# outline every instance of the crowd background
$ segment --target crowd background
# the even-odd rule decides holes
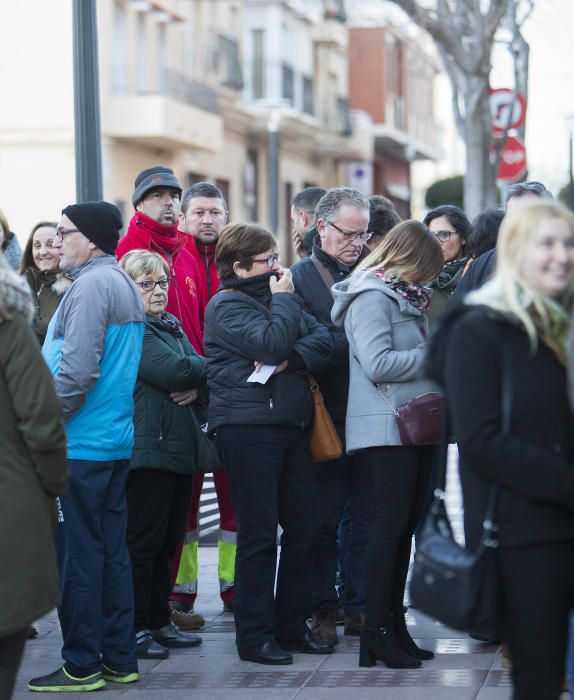
[[[403,445],[394,415],[403,402],[438,388],[445,393],[460,454],[467,546],[476,545],[488,486],[498,486],[498,567],[503,604],[497,641],[506,643],[516,700],[558,699],[565,676],[569,615],[574,603],[574,448],[566,369],[574,359],[574,339],[569,342],[574,288],[574,219],[539,182],[519,183],[509,188],[505,210],[486,210],[471,224],[462,210],[447,203],[428,212],[423,222],[400,219],[388,200],[346,188],[306,188],[292,201],[293,243],[298,260],[291,270],[281,266],[273,233],[254,223],[230,222],[224,195],[211,183],[196,183],[184,192],[172,169],[155,165],[136,175],[132,200],[134,212],[123,238],[120,211],[104,201],[67,205],[58,222],[46,220],[34,225],[22,254],[5,217],[0,213],[0,343],[2,435],[7,457],[2,464],[0,550],[6,564],[1,590],[7,600],[19,600],[0,613],[0,697],[9,698],[30,625],[57,603],[63,640],[63,666],[28,683],[30,691],[89,691],[138,680],[138,658],[166,659],[171,648],[200,646],[203,617],[195,608],[199,587],[198,512],[204,469],[213,469],[221,517],[218,575],[223,608],[234,613],[239,658],[262,664],[292,664],[298,653],[333,654],[342,622],[344,634],[360,636],[359,665],[416,669],[435,655],[414,642],[405,623],[404,597],[413,535],[428,509],[437,457],[436,445]],[[307,440],[313,416],[310,374],[318,383],[343,449],[336,459],[313,464]],[[511,432],[505,436],[501,421],[502,345],[513,353]],[[278,568],[277,526],[282,533]]]

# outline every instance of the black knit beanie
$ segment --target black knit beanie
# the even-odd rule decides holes
[[[114,255],[119,239],[119,234],[123,224],[119,209],[114,205],[104,201],[92,201],[69,205],[62,210],[62,214],[67,216],[80,231],[84,235],[99,248],[106,253]]]

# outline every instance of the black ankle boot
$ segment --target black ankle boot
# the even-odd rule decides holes
[[[406,625],[404,609],[402,606],[395,610],[391,615],[393,622],[393,627],[396,638],[402,649],[410,656],[422,660],[429,660],[434,658],[434,654],[432,651],[423,649],[417,646],[410,634]]]
[[[370,667],[375,666],[377,660],[381,660],[390,668],[416,668],[421,666],[421,661],[407,654],[400,645],[395,635],[390,616],[384,625],[375,629],[366,627],[361,634],[359,663],[359,667]]]

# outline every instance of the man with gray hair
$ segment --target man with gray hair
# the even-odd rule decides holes
[[[330,365],[316,376],[330,414],[344,447],[345,441],[345,425],[349,377],[349,349],[344,330],[334,326],[331,320],[332,297],[331,285],[349,276],[363,252],[364,243],[369,239],[369,200],[359,191],[346,187],[330,189],[319,201],[316,208],[316,225],[318,236],[314,243],[311,256],[303,259],[293,266],[292,273],[296,293],[301,297],[310,313],[331,332],[335,349]],[[346,455],[343,448],[343,457],[319,464],[318,475],[321,497],[321,534],[315,557],[314,586],[314,610],[311,629],[326,641],[337,644],[336,615],[339,602],[335,586],[338,554],[337,531],[344,504],[348,501],[350,516],[350,526],[345,587],[345,634],[360,635],[364,620],[364,574],[365,554],[370,518],[370,473],[359,456]]]
[[[449,302],[462,300],[466,294],[479,288],[493,276],[496,260],[496,248],[488,251],[474,260],[460,281]],[[505,205],[507,213],[518,207],[537,199],[553,199],[553,195],[542,183],[535,181],[513,183],[508,189]]]

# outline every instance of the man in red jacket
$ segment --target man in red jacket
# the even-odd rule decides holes
[[[187,190],[183,196],[180,217],[180,227],[187,237],[187,249],[194,259],[200,271],[199,283],[201,295],[205,305],[217,290],[219,283],[214,261],[216,244],[220,233],[227,221],[227,207],[221,191],[210,183],[200,181]],[[180,626],[194,629],[197,625],[197,614],[192,614],[197,591],[198,565],[198,518],[199,504],[203,483],[203,474],[194,477],[192,499],[188,520],[186,535],[171,601],[174,621]],[[227,474],[223,469],[213,474],[220,515],[220,527],[218,545],[219,554],[218,569],[220,592],[225,611],[233,612],[235,560],[237,528]]]
[[[179,182],[172,169],[164,166],[155,166],[142,171],[136,178],[132,201],[136,211],[129,224],[128,231],[118,244],[116,253],[118,260],[126,253],[135,249],[144,249],[159,253],[169,263],[171,283],[169,288],[167,310],[179,319],[185,332],[197,353],[203,354],[203,313],[207,302],[203,298],[201,288],[198,283],[201,277],[197,263],[186,247],[187,237],[185,233],[178,231],[178,220],[182,190]],[[178,403],[187,403],[185,393],[172,395]]]

